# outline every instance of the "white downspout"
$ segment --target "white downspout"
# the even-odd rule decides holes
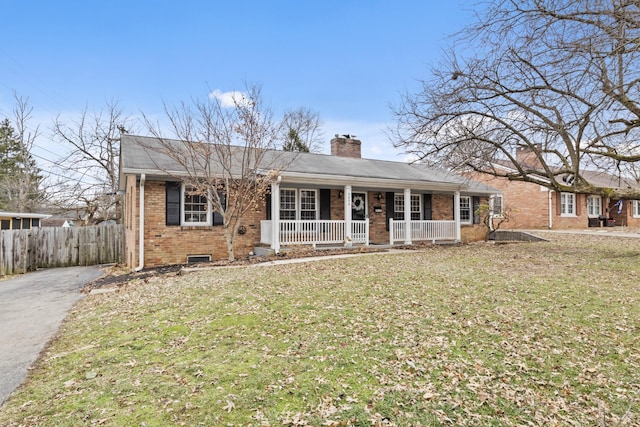
[[[553,228],[553,211],[552,202],[553,198],[552,195],[554,192],[554,190],[549,190],[548,193],[548,205],[549,213],[548,228],[551,229]]]
[[[144,194],[145,174],[141,174],[140,181],[140,197],[139,220],[139,265],[133,270],[137,272],[143,269],[144,265]]]

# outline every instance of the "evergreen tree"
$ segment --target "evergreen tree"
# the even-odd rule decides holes
[[[309,147],[303,142],[299,136],[298,132],[294,129],[290,128],[287,136],[283,144],[283,150],[286,151],[307,152],[306,153],[310,152]]]
[[[34,159],[19,134],[15,130],[7,118],[0,123],[0,209],[7,211],[20,212],[29,212],[35,210],[42,199],[43,194],[39,187],[41,178]]]

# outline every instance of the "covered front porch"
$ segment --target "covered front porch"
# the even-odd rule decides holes
[[[432,218],[432,193],[425,188],[417,189],[367,188],[359,186],[345,185],[328,189],[316,188],[300,183],[283,183],[278,179],[272,183],[269,202],[269,218],[260,222],[260,243],[268,246],[277,253],[281,247],[300,245],[316,246],[323,245],[344,246],[377,244],[404,245],[420,241],[429,241],[435,243],[440,241],[457,242],[461,241],[460,192],[435,189],[436,197],[443,198],[448,209],[448,219]]]

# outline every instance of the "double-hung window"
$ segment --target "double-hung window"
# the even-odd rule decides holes
[[[315,220],[317,217],[317,205],[316,190],[300,190],[300,220]]]
[[[188,185],[183,185],[183,216],[182,221],[183,225],[211,225],[211,213],[210,204],[206,196],[203,195],[193,187]]]
[[[601,208],[601,197],[596,195],[590,195],[587,199],[587,212],[589,217],[596,217],[600,216],[602,211]]]
[[[318,207],[317,190],[307,190],[303,189],[299,190],[293,189],[280,189],[280,220],[316,220],[318,217]]]
[[[634,200],[633,203],[633,217],[637,217],[636,218],[640,217],[640,200]]]
[[[503,213],[503,200],[502,195],[493,195],[490,199],[490,207],[492,215],[497,216],[501,216]]]
[[[421,203],[421,195],[417,194],[412,194],[410,198],[410,204],[411,220],[416,221],[421,219],[422,204]],[[404,194],[394,194],[394,220],[404,220],[404,210],[405,206],[404,201]]]
[[[575,193],[566,193],[562,192],[560,197],[561,203],[561,216],[576,216],[575,203]]]
[[[460,196],[460,223],[471,224],[473,218],[472,213],[471,196]]]
[[[290,189],[280,189],[280,219],[285,220],[296,220],[296,190]]]

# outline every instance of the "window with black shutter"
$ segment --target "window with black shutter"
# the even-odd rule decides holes
[[[181,223],[180,218],[181,212],[180,208],[181,204],[181,183],[177,182],[166,182],[166,225],[169,226],[180,225]]]
[[[224,219],[222,214],[217,211],[213,211],[213,226],[222,225],[224,225]],[[218,195],[220,199],[222,205],[223,211],[226,211],[227,206],[227,202],[225,193],[220,191],[218,191]]]
[[[480,205],[480,197],[478,196],[473,196],[472,198],[473,214],[473,224],[480,224],[480,215],[479,211]]]

